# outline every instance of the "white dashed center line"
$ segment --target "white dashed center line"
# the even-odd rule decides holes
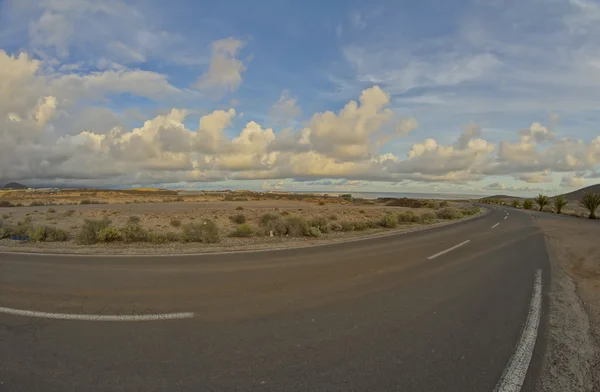
[[[470,240],[467,240],[463,242],[450,248],[440,252],[428,257],[429,260],[434,259],[453,250],[470,242]]]
[[[492,229],[500,225],[500,223],[499,223],[495,224],[495,225],[491,227]]]
[[[8,308],[4,307],[0,307],[0,313],[8,314],[26,317],[44,318],[48,319],[65,320],[90,321],[123,321],[127,322],[138,321],[154,321],[193,318],[195,313],[188,312],[157,314],[135,315],[108,315],[74,314],[55,313],[34,311]]]

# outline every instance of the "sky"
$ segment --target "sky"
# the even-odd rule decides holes
[[[184,0],[0,0],[0,183],[16,181],[31,185],[110,187],[156,186],[181,189],[222,189],[411,192],[530,195],[562,193],[600,182],[600,0],[404,0],[354,1],[222,0],[217,2]]]

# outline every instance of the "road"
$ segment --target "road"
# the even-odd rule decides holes
[[[0,254],[0,391],[494,391],[519,391],[520,378],[525,378],[521,391],[534,391],[545,347],[546,290],[550,279],[545,239],[529,214],[508,208],[492,207],[487,215],[473,220],[409,234],[301,249],[187,256],[102,257]]]

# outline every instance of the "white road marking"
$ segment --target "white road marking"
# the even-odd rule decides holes
[[[172,313],[160,314],[132,315],[108,315],[74,314],[53,313],[47,312],[33,311],[0,307],[0,313],[29,317],[63,320],[94,321],[123,321],[127,322],[136,321],[152,321],[193,318],[195,313],[189,312]]]
[[[470,242],[470,240],[467,240],[463,242],[450,248],[440,252],[428,257],[429,260],[436,258],[453,250]]]
[[[500,223],[499,223],[495,224],[495,225],[491,227],[492,229],[498,226]]]
[[[542,275],[541,270],[537,270],[535,277],[532,297],[525,325],[515,351],[509,361],[501,377],[493,392],[519,392],[523,384],[534,349],[536,341],[541,314],[542,296]]]
[[[504,219],[505,220],[509,217],[507,216],[505,216]]]

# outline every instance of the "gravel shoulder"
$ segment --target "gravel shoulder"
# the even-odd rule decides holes
[[[597,391],[600,381],[600,245],[597,240],[600,236],[600,222],[548,214],[535,214],[536,221],[545,235],[551,261],[552,279],[549,296],[548,344],[539,387],[539,391]]]

